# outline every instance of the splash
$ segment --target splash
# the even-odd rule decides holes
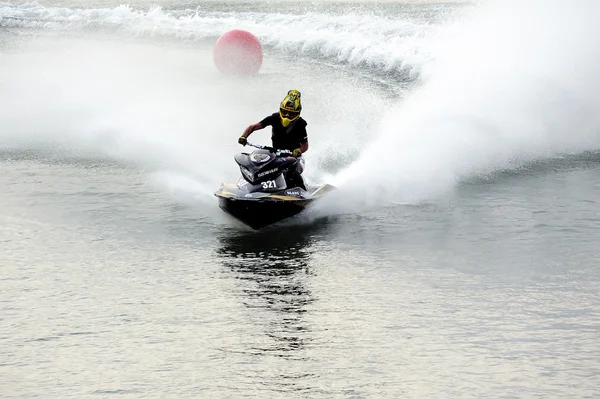
[[[222,81],[214,70],[210,53],[197,52],[160,48],[149,45],[116,43],[88,40],[74,40],[40,39],[32,42],[15,54],[1,54],[0,59],[2,73],[0,79],[0,146],[7,148],[48,147],[93,154],[130,163],[150,171],[168,170],[196,178],[208,184],[217,185],[221,177],[219,172],[229,158],[221,153],[210,149],[234,147],[225,143],[232,140],[227,135],[229,129],[224,120],[243,126],[243,117],[249,117],[251,109],[232,116],[227,108],[221,106],[244,82]],[[239,94],[233,102],[241,102],[249,99]]]
[[[237,181],[239,171],[233,161],[233,154],[243,149],[237,145],[237,138],[244,128],[276,110],[284,94],[292,87],[307,88],[304,94],[306,112],[302,112],[309,122],[311,140],[319,144],[311,149],[307,178],[312,181],[323,181],[332,170],[322,160],[333,159],[344,148],[340,143],[353,148],[367,129],[362,128],[384,109],[385,99],[369,88],[349,85],[345,74],[334,77],[312,66],[312,73],[307,73],[303,65],[286,65],[282,74],[280,64],[268,65],[260,76],[250,79],[225,78],[214,68],[211,47],[187,48],[154,45],[144,42],[120,42],[105,39],[41,37],[20,44],[18,51],[0,54],[0,148],[20,148],[49,149],[112,159],[133,165],[149,173],[150,178],[163,189],[187,200],[209,203],[214,206],[214,192],[223,181]],[[266,129],[252,135],[252,142],[269,144],[270,131]],[[336,113],[337,104],[344,104],[345,114]],[[348,97],[360,100],[347,102]]]
[[[153,7],[146,11],[123,5],[113,8],[86,9],[74,8],[45,7],[35,2],[15,5],[0,2],[0,27],[11,29],[25,29],[44,30],[48,32],[91,32],[100,31],[115,32],[124,37],[149,38],[171,38],[181,42],[213,41],[225,32],[235,29],[247,30],[257,35],[263,46],[284,56],[316,58],[333,63],[365,68],[374,73],[397,73],[408,79],[417,79],[421,66],[429,60],[427,51],[422,48],[422,41],[430,29],[430,24],[407,18],[397,18],[374,15],[370,13],[349,13],[342,15],[302,10],[295,12],[272,12],[273,7],[265,3],[266,12],[254,11],[220,11],[211,9],[207,5],[191,10],[166,10],[161,7]]]
[[[344,209],[337,208],[336,212],[353,211],[392,203],[428,200],[448,192],[462,179],[503,168],[510,168],[538,158],[599,148],[600,144],[600,77],[597,72],[600,65],[600,28],[595,17],[600,14],[600,3],[584,0],[575,5],[566,1],[533,1],[525,2],[507,1],[489,1],[472,10],[460,21],[444,29],[440,38],[433,44],[435,60],[424,72],[424,83],[382,119],[378,131],[378,138],[361,155],[359,160],[336,177],[341,189],[339,193],[350,199]],[[331,201],[339,204],[339,199],[334,196]]]
[[[25,146],[43,142],[95,151],[160,172],[156,177],[170,190],[210,196],[220,182],[238,177],[230,156],[239,150],[235,143],[239,130],[270,112],[290,86],[303,88],[312,144],[307,177],[318,183],[337,173],[340,163],[355,156],[356,148],[367,142],[357,161],[329,181],[341,187],[343,203],[334,195],[335,208],[327,212],[358,212],[371,206],[426,200],[451,191],[461,179],[502,168],[509,168],[537,158],[592,149],[599,145],[598,94],[600,87],[596,72],[600,58],[600,30],[591,16],[598,15],[600,5],[586,0],[573,7],[566,2],[532,0],[526,3],[491,1],[483,3],[453,25],[443,27],[437,36],[430,26],[373,15],[271,14],[252,12],[166,12],[158,8],[144,13],[124,6],[114,9],[88,10],[45,8],[34,3],[20,7],[0,3],[0,26],[23,33],[33,28],[56,32],[113,27],[121,34],[146,37],[167,36],[197,40],[215,37],[227,28],[238,27],[254,30],[272,51],[293,55],[316,55],[308,66],[287,63],[280,58],[266,66],[264,77],[251,81],[231,81],[220,79],[213,67],[211,53],[200,48],[163,47],[108,39],[36,39],[29,48],[20,48],[18,53],[0,53],[0,146]],[[347,66],[367,65],[380,73],[409,69],[418,71],[424,83],[392,108],[386,96],[359,80]]]

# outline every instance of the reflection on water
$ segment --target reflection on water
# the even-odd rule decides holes
[[[304,319],[309,305],[316,300],[308,287],[311,276],[310,262],[311,252],[310,248],[318,233],[312,228],[278,230],[256,233],[242,233],[238,231],[229,230],[220,237],[221,246],[216,250],[224,266],[232,272],[240,287],[240,299],[250,312],[251,318],[269,339],[261,343],[260,347],[252,349],[258,354],[269,354],[280,357],[302,358],[302,354],[297,351],[303,348],[310,341],[311,331],[310,326]]]

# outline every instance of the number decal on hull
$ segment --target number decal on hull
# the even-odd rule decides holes
[[[276,188],[276,184],[274,180],[271,180],[263,182],[261,184],[264,189],[269,188]]]

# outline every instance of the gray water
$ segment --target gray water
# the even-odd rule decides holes
[[[51,24],[35,29],[24,23],[2,36],[0,146],[0,396],[8,398],[155,398],[596,398],[600,396],[600,247],[600,156],[595,145],[573,133],[543,138],[564,147],[533,159],[496,131],[495,147],[510,148],[513,161],[480,169],[476,155],[488,152],[482,141],[476,152],[465,152],[464,136],[454,135],[462,150],[407,140],[403,147],[422,152],[413,161],[399,155],[392,164],[384,147],[362,148],[385,130],[378,123],[390,102],[409,100],[413,80],[389,71],[368,72],[377,62],[355,69],[343,57],[337,66],[328,56],[302,53],[309,65],[288,64],[291,55],[267,46],[262,78],[230,82],[212,71],[207,43],[182,44],[175,38],[132,37],[120,29],[110,38],[81,28],[84,39]],[[335,205],[256,233],[240,225],[221,212],[212,194],[220,182],[237,176],[232,160],[239,131],[267,110],[291,80],[305,87],[311,142],[306,173],[312,180],[325,180],[354,164],[362,166],[364,186],[344,185]],[[321,97],[353,93],[361,99],[348,125]],[[469,157],[469,171],[449,185],[445,171]],[[389,167],[391,177],[378,175],[380,169],[360,156],[375,148],[378,161]],[[109,57],[90,80],[77,66],[92,68],[98,54]],[[448,11],[423,5],[438,21]],[[223,127],[218,138],[197,127]],[[169,135],[161,130],[166,120],[172,123]],[[43,2],[49,15],[57,3]],[[105,92],[107,81],[121,86]],[[430,170],[438,171],[439,179],[430,180]],[[419,188],[420,197],[404,188]],[[224,118],[235,126],[223,128]],[[409,180],[401,169],[413,171]]]

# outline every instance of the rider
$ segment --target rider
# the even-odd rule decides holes
[[[246,145],[248,136],[253,132],[264,128],[269,125],[272,126],[272,145],[275,149],[282,150],[289,150],[294,157],[298,158],[297,168],[288,172],[287,176],[288,182],[306,189],[300,176],[304,168],[304,159],[301,155],[307,151],[309,146],[306,129],[307,122],[300,116],[301,108],[301,93],[297,90],[289,90],[283,101],[281,102],[279,111],[268,116],[259,122],[248,126],[238,141],[241,145]]]

